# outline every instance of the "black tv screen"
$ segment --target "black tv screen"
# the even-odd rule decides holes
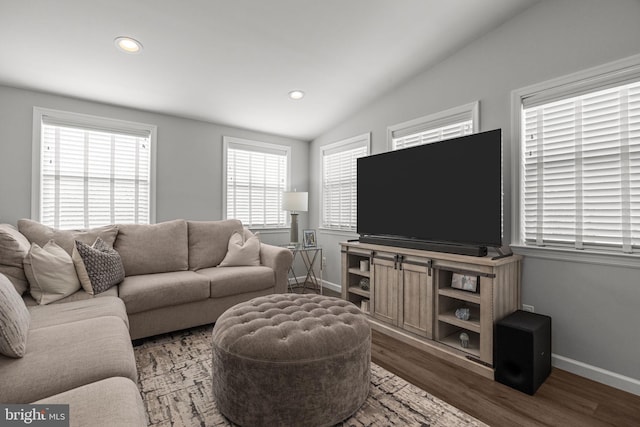
[[[497,129],[442,141],[363,157],[357,160],[357,231],[362,242],[371,237],[390,238],[406,241],[408,247],[421,247],[412,245],[417,242],[427,242],[484,247],[500,247],[502,243],[502,144],[501,129]]]

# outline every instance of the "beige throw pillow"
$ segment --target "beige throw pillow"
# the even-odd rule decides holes
[[[80,289],[81,287],[72,258],[64,249],[52,240],[42,247],[35,243],[32,243],[31,248],[24,260],[25,273],[29,282],[31,295],[39,304],[43,305],[56,301],[72,294]]]
[[[13,284],[20,295],[24,294],[28,288],[28,282],[23,269],[23,260],[30,248],[30,243],[26,237],[19,232],[17,228],[9,224],[0,224],[0,273],[4,274]]]
[[[239,266],[256,266],[260,265],[260,241],[257,235],[253,235],[245,241],[243,235],[244,233],[235,232],[229,239],[227,254],[218,267]]]
[[[14,358],[19,358],[24,356],[30,320],[30,314],[24,302],[8,278],[0,273],[0,354]]]

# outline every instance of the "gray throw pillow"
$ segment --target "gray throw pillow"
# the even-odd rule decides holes
[[[24,356],[26,348],[26,344],[30,320],[30,314],[23,300],[7,277],[0,273],[0,354],[14,358],[20,358]]]
[[[118,252],[98,237],[92,246],[90,246],[78,240],[75,241],[75,249],[72,257],[82,286],[90,294],[99,294],[120,283],[124,280],[125,272],[121,258]]]

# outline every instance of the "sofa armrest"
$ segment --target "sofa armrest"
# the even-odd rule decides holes
[[[289,249],[264,243],[261,243],[260,248],[260,257],[261,265],[270,267],[274,270],[275,276],[275,293],[286,293],[288,288],[288,273],[293,261],[293,254]]]

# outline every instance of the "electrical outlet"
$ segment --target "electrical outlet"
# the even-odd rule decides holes
[[[524,311],[531,312],[535,312],[534,307],[535,306],[524,304],[522,304],[522,310]]]
[[[322,269],[325,269],[326,268],[326,264],[327,260],[326,257],[322,257]]]

